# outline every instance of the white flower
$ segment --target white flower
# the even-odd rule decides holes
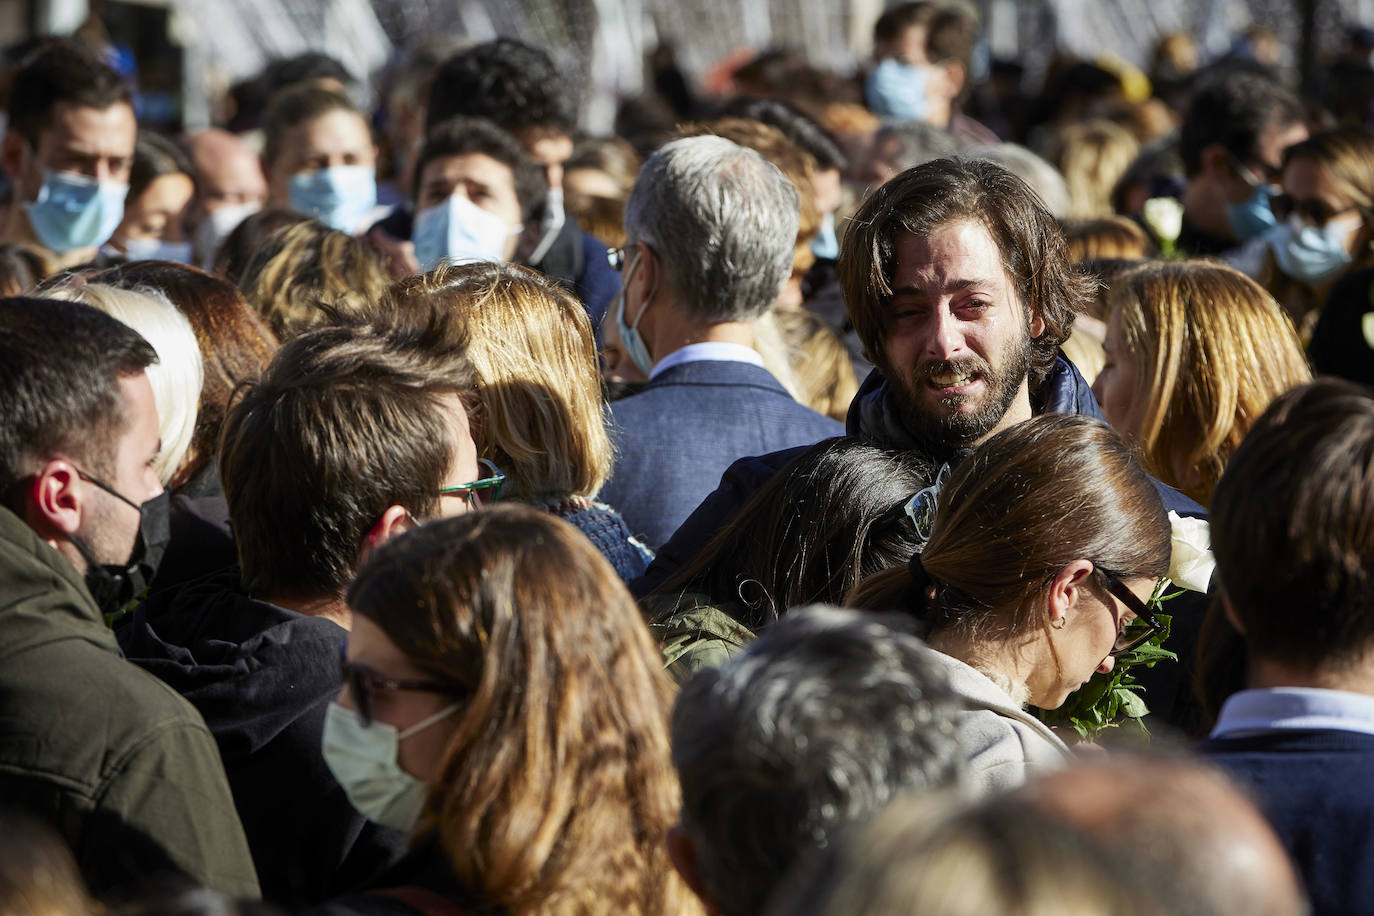
[[[1161,242],[1170,244],[1175,243],[1182,232],[1183,208],[1179,201],[1168,196],[1146,200],[1141,215],[1144,222]]]
[[[1215,566],[1215,561],[1210,546],[1210,526],[1206,519],[1181,517],[1175,511],[1169,511],[1168,516],[1171,525],[1172,548],[1171,563],[1168,578],[1181,587],[1203,593],[1207,591]]]

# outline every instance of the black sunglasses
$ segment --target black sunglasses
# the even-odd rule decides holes
[[[364,727],[372,723],[372,698],[376,691],[411,691],[451,695],[457,692],[453,685],[428,680],[388,678],[363,665],[348,660],[346,654],[346,643],[340,645],[340,664],[343,683],[347,686],[355,709]]]
[[[1356,209],[1355,204],[1341,209],[1336,209],[1322,201],[1315,199],[1299,201],[1285,193],[1273,197],[1270,202],[1271,209],[1278,220],[1282,221],[1295,214],[1313,226],[1321,227],[1334,218]]]
[[[1135,619],[1123,626],[1119,626],[1115,643],[1109,654],[1114,657],[1128,652],[1138,647],[1164,631],[1163,625],[1145,603],[1137,596],[1115,575],[1099,568],[1103,578],[1110,593],[1124,604],[1135,614]]]

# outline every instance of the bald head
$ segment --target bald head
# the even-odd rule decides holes
[[[1084,763],[1051,773],[1017,791],[1020,800],[1056,819],[1083,830],[1099,842],[1144,857],[1163,874],[1173,875],[1179,888],[1200,904],[1199,912],[1259,916],[1299,916],[1307,911],[1294,869],[1276,835],[1255,807],[1220,772],[1194,761],[1117,756],[1098,762]]]
[[[247,204],[263,205],[267,196],[267,184],[259,158],[239,137],[223,130],[210,128],[187,134],[185,144],[195,170],[199,197],[198,204],[202,213],[210,213],[223,207]]]

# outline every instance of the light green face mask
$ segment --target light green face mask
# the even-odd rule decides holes
[[[430,787],[401,768],[397,759],[399,742],[433,725],[457,711],[460,704],[453,704],[402,731],[376,720],[365,726],[356,712],[341,706],[336,702],[330,704],[326,715],[322,744],[323,755],[327,765],[355,808],[367,818],[382,825],[409,832],[414,829]]]

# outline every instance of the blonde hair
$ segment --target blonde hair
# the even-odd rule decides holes
[[[1143,406],[1139,429],[1121,431],[1133,436],[1143,462],[1154,475],[1205,506],[1231,454],[1272,400],[1285,391],[1310,380],[1311,373],[1293,325],[1280,305],[1260,285],[1234,269],[1219,264],[1193,261],[1148,263],[1125,274],[1114,284],[1110,300],[1111,312],[1119,313],[1123,346],[1133,354],[1137,368],[1135,399]]]
[[[1091,219],[1112,216],[1111,191],[1139,153],[1139,142],[1128,129],[1109,120],[1100,119],[1088,122],[1069,125],[1060,129],[1056,164],[1064,177],[1069,197],[1068,217],[1076,219]]]
[[[858,385],[849,353],[840,338],[816,316],[803,309],[775,307],[755,322],[756,347],[764,356],[766,368],[780,380],[797,401],[817,412],[843,422]],[[786,360],[785,376],[768,363],[772,361]]]
[[[1102,343],[1081,327],[1075,327],[1070,336],[1061,347],[1062,352],[1077,369],[1090,385],[1105,366],[1105,353]]]
[[[389,280],[380,256],[358,239],[311,219],[282,228],[271,234],[246,267],[239,284],[246,297],[283,343],[310,327],[328,323],[333,315],[371,313],[384,299]]]
[[[507,476],[506,491],[517,500],[532,502],[598,494],[609,474],[613,458],[601,392],[601,377],[590,321],[584,308],[572,294],[533,270],[515,265],[486,262],[441,266],[428,273],[403,280],[391,289],[397,310],[436,301],[452,309],[469,341],[468,357],[474,369],[479,405],[473,420],[473,433],[480,455],[494,461]]]
[[[189,320],[160,292],[150,287],[128,290],[101,283],[86,283],[73,275],[40,292],[43,298],[81,303],[96,308],[132,328],[145,338],[157,353],[158,361],[146,369],[156,405],[161,446],[153,465],[160,482],[165,486],[172,481],[188,451],[195,433],[199,402],[204,382],[202,355]]]

